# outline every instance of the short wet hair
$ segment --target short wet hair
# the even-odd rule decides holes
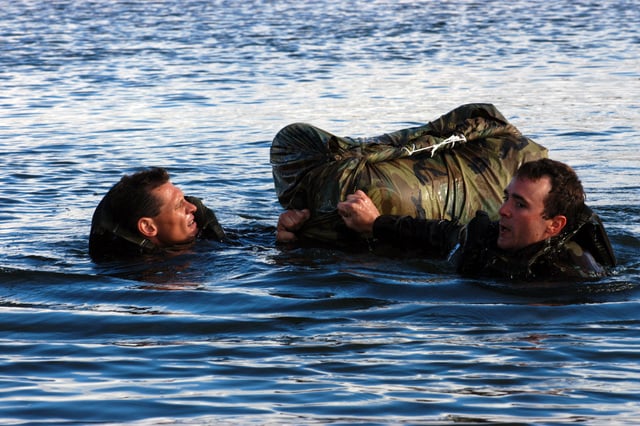
[[[536,181],[546,176],[550,178],[551,188],[544,201],[544,207],[543,218],[548,219],[559,215],[563,215],[567,217],[567,229],[571,229],[585,206],[586,195],[581,182],[574,170],[569,166],[561,162],[546,158],[524,163],[516,172],[515,177]]]
[[[138,234],[137,223],[141,217],[155,217],[160,213],[161,201],[151,193],[154,189],[168,182],[170,178],[169,174],[164,168],[154,167],[128,175],[123,176],[119,182],[112,187],[108,194],[109,202],[109,208],[113,216],[114,221],[129,231]]]

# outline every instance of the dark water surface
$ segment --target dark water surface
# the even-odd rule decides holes
[[[172,1],[53,1],[0,1],[0,335],[0,423],[7,424],[465,424],[488,422],[551,424],[632,424],[640,422],[640,153],[640,12],[635,1],[388,2],[384,1]],[[540,289],[521,293],[498,283],[462,280],[432,261],[390,258],[326,249],[280,249],[274,246],[273,227],[279,214],[268,157],[271,138],[286,124],[303,120],[340,135],[370,136],[422,124],[466,102],[492,102],[525,134],[549,148],[551,156],[574,166],[583,180],[591,205],[604,219],[620,263],[615,275],[596,285],[575,285],[556,291]],[[240,235],[236,244],[203,243],[192,253],[154,264],[94,265],[85,253],[92,211],[106,191],[122,175],[152,164],[168,168],[175,183],[216,210],[224,226]]]

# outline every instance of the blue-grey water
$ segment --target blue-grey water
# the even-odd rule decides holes
[[[635,1],[338,1],[73,1],[1,0],[0,33],[0,422],[4,424],[514,424],[637,424],[640,420],[640,45],[640,9]],[[276,248],[273,228],[281,209],[275,197],[269,161],[270,140],[287,123],[306,121],[342,136],[371,136],[425,123],[467,102],[492,102],[523,133],[549,148],[550,156],[573,165],[582,179],[592,207],[604,219],[620,264],[614,274],[597,285],[519,292],[498,283],[462,279],[430,260],[389,258],[322,248]],[[120,176],[145,166],[165,166],[178,186],[202,199],[238,237],[233,244],[202,243],[191,253],[153,264],[92,264],[86,252],[92,209]]]

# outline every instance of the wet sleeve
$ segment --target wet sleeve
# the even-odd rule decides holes
[[[436,220],[418,219],[407,216],[382,215],[374,221],[373,234],[374,238],[383,243],[405,249],[419,249],[432,255],[444,257],[458,244],[460,233],[463,228],[458,222],[446,220]]]

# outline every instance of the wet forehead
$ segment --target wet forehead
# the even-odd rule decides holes
[[[180,203],[184,197],[183,192],[177,187],[170,182],[166,182],[153,190],[153,194],[160,200],[163,209],[167,207],[171,208],[178,203]]]
[[[543,205],[546,197],[549,193],[551,189],[550,179],[546,176],[544,176],[537,180],[533,180],[526,178],[522,178],[514,177],[508,186],[505,190],[506,194],[513,198],[521,200],[533,205],[538,204]]]

